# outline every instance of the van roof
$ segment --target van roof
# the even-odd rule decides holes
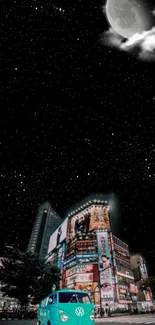
[[[47,296],[43,299],[42,300],[42,301],[50,296],[55,293],[60,293],[71,292],[69,293],[74,292],[85,293],[89,293],[86,291],[82,290],[68,289],[60,289],[62,290],[57,290],[52,292]]]
[[[52,293],[56,293],[67,292],[75,292],[84,293],[88,293],[88,292],[83,290],[69,289],[60,289],[62,290],[57,290]],[[50,296],[52,294],[51,292]]]

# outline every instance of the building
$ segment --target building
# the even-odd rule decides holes
[[[135,282],[138,288],[138,300],[141,301],[151,302],[152,300],[152,294],[151,289],[148,288],[148,290],[142,290],[143,284],[148,278],[148,274],[147,269],[146,262],[142,255],[140,254],[135,254],[130,257],[131,268],[133,272],[134,276]]]
[[[143,280],[147,278],[148,278],[148,274],[147,270],[146,263],[145,259],[139,254],[133,254],[135,255],[131,255],[130,260],[131,266],[135,279],[136,282],[140,282],[138,281]]]
[[[62,221],[62,219],[52,208],[50,203],[49,202],[45,202],[39,206],[38,212],[36,218],[34,225],[29,242],[28,246],[27,251],[32,251],[30,252],[38,254],[43,258],[45,258],[48,248],[50,237],[51,235],[58,226]]]
[[[103,202],[107,204],[108,206],[110,217],[111,229],[114,234],[118,236],[120,235],[121,227],[121,215],[119,206],[119,202],[118,197],[113,193],[109,193],[111,194],[93,194],[85,198],[68,209],[67,214],[66,212],[66,217],[70,217],[75,214],[79,211],[90,206],[91,206],[92,202],[94,204],[100,204]]]
[[[117,237],[113,235],[112,236],[112,245],[113,257],[114,271],[115,277],[116,299],[119,304],[126,304],[126,303],[130,304],[134,302],[137,302],[137,297],[138,291],[137,287],[134,282],[134,278],[130,263],[130,256],[129,249],[128,245],[121,240]]]
[[[55,231],[51,236],[46,261],[56,264],[61,270],[62,276],[61,287],[87,290],[94,300],[96,307],[101,308],[107,303],[115,308],[117,307],[126,308],[136,297],[136,288],[130,262],[128,245],[114,235],[113,222],[113,214],[108,203],[100,196],[93,196],[87,198],[78,205],[69,211],[64,221]]]

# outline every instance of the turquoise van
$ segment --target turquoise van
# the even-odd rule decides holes
[[[65,323],[68,325],[95,325],[94,314],[94,305],[91,300],[89,295],[86,291],[76,290],[70,290],[66,289],[64,290],[59,290],[52,293],[47,297],[40,302],[38,313],[38,320],[37,325],[59,325]]]

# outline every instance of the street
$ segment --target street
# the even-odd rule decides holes
[[[36,325],[37,323],[37,321],[35,320],[0,320],[0,325],[3,325],[1,324],[6,325]]]
[[[96,320],[96,325],[98,324],[101,325],[107,325],[110,323],[111,325],[120,324],[122,325],[131,324],[135,325],[140,324],[144,325],[151,324],[155,324],[155,315],[138,315],[136,316],[122,316],[99,319]],[[36,325],[37,321],[35,320],[4,320],[2,321],[1,319],[0,324],[1,325]]]
[[[122,324],[120,325],[131,324],[135,325],[138,324],[155,324],[155,315],[150,315],[144,314],[146,315],[127,316],[119,316],[107,318],[105,318],[101,320],[96,320],[96,324],[102,325],[102,324],[106,325],[110,323],[111,324]]]

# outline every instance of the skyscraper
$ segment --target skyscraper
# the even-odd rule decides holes
[[[62,219],[52,208],[50,203],[49,202],[45,202],[39,206],[38,211],[34,225],[32,231],[28,246],[27,251],[38,254],[43,258],[46,256],[48,248],[50,236],[62,221]]]

